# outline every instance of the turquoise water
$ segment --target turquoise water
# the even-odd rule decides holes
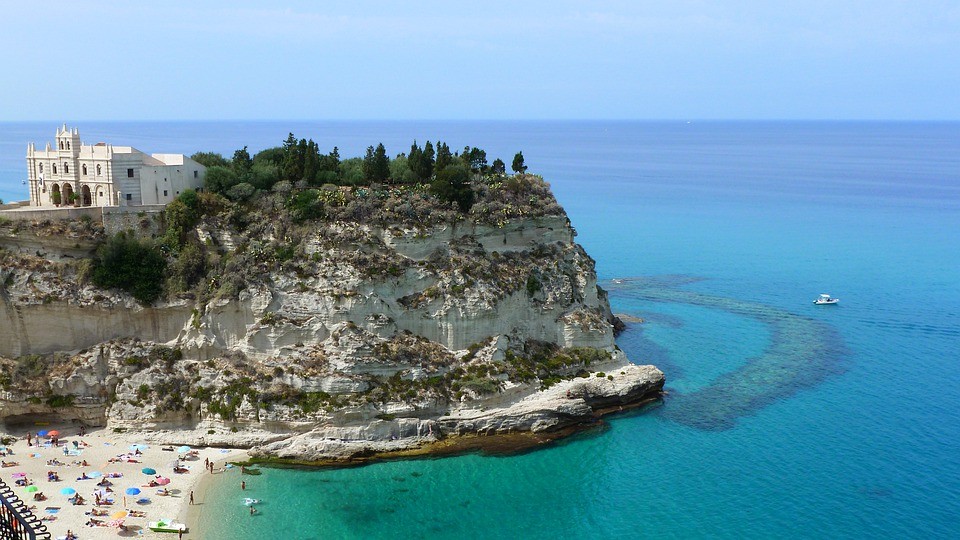
[[[390,462],[352,469],[311,471],[267,469],[241,493],[237,475],[214,486],[215,497],[204,502],[201,526],[207,539],[275,537],[279,528],[284,538],[610,538],[810,538],[950,538],[960,532],[960,125],[880,123],[544,123],[132,124],[80,125],[81,132],[154,151],[210,149],[226,152],[247,143],[254,149],[278,143],[291,130],[353,153],[381,139],[396,153],[414,137],[422,141],[442,133],[454,148],[471,143],[505,159],[521,148],[530,167],[550,180],[610,290],[614,310],[645,318],[617,341],[634,361],[656,363],[667,373],[669,394],[662,404],[610,421],[607,427],[541,451],[508,457],[471,455],[445,459]],[[0,198],[16,191],[26,140],[50,140],[54,126],[0,124]],[[842,298],[837,307],[815,307],[810,301],[822,291]],[[258,516],[249,516],[241,502],[244,495],[265,499]]]

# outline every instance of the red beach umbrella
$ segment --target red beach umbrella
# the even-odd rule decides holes
[[[56,430],[52,430],[47,433],[48,438],[49,437],[59,437],[60,433],[60,432]]]
[[[157,484],[162,485],[168,485],[171,481],[169,478],[165,477],[160,477],[155,480]]]

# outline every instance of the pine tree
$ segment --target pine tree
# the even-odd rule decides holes
[[[238,176],[243,177],[249,173],[253,164],[251,157],[247,149],[249,147],[245,146],[243,148],[235,151],[231,163],[232,167]]]
[[[516,154],[513,160],[512,166],[512,170],[516,173],[524,173],[528,167],[524,163],[524,159],[521,151]]]
[[[490,169],[491,174],[500,175],[505,174],[505,164],[500,158],[496,158],[494,161]]]
[[[434,165],[435,163],[435,155],[434,148],[429,139],[425,144],[423,152],[422,163],[424,174],[423,179],[428,180],[432,177],[435,169]]]
[[[453,157],[447,144],[440,141],[437,142],[437,152],[434,170],[437,174],[448,166],[452,164],[453,160]]]
[[[368,184],[372,183],[374,181],[375,169],[375,150],[373,146],[368,146],[365,156],[364,156],[361,169],[364,182]]]
[[[420,182],[425,176],[423,166],[423,152],[414,140],[407,158],[409,167],[414,176],[415,181]]]
[[[374,152],[374,181],[379,182],[386,182],[390,177],[390,159],[387,155],[383,144],[379,143]]]

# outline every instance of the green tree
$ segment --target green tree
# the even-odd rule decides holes
[[[239,177],[244,178],[250,171],[253,165],[253,162],[247,149],[247,146],[242,147],[244,148],[235,151],[231,163],[233,170]]]
[[[302,139],[298,142],[291,133],[283,144],[284,156],[280,171],[281,178],[293,182],[295,182],[303,178],[303,168],[304,156],[306,148],[306,140]]]
[[[470,171],[465,165],[455,164],[446,167],[437,173],[431,185],[431,192],[441,200],[456,203],[463,214],[468,212],[474,202],[475,195],[470,183]]]
[[[386,153],[385,146],[381,143],[379,143],[374,153],[374,180],[378,182],[386,182],[390,177],[390,159]]]
[[[453,157],[448,145],[438,140],[436,154],[436,159],[434,167],[434,171],[438,174],[453,162]]]
[[[500,175],[505,174],[505,164],[500,158],[496,158],[490,168],[490,173],[496,175]]]
[[[521,151],[516,154],[513,160],[512,166],[512,170],[516,173],[524,173],[528,167],[524,163],[524,158]]]
[[[421,160],[423,171],[422,180],[429,180],[433,175],[435,168],[435,159],[436,155],[432,143],[428,140],[425,144]]]
[[[270,161],[264,161],[258,162],[254,159],[254,164],[248,176],[249,183],[259,189],[268,190],[279,181],[279,167]]]
[[[237,175],[232,169],[224,166],[213,166],[207,169],[204,180],[205,187],[208,191],[216,193],[224,193],[239,182]]]
[[[318,145],[311,139],[306,142],[304,149],[303,179],[314,182],[320,169],[320,163],[321,159]]]
[[[92,277],[93,282],[100,287],[117,288],[127,291],[140,302],[150,304],[158,298],[162,292],[166,265],[166,261],[160,252],[150,241],[139,241],[134,237],[120,232],[98,248],[93,264]]]
[[[316,183],[320,185],[328,183],[335,184],[339,183],[340,179],[340,157],[338,148],[334,147],[330,153],[320,157],[319,168],[316,177]]]
[[[187,291],[202,279],[206,274],[206,260],[202,248],[194,241],[185,245],[180,251],[170,270],[170,275],[168,279],[168,285],[172,291]]]
[[[266,163],[270,163],[279,167],[283,163],[284,151],[283,147],[273,147],[262,150],[253,157],[254,164]]]
[[[349,158],[340,162],[340,174],[341,182],[345,185],[362,185],[364,181],[363,165],[364,161],[362,158]]]
[[[385,182],[390,178],[389,157],[387,157],[384,145],[381,142],[376,148],[369,146],[363,159],[363,179],[365,183]]]
[[[199,197],[194,190],[187,189],[164,208],[164,220],[166,227],[162,241],[165,246],[175,252],[179,251],[191,231],[196,225],[201,214]]]
[[[389,167],[390,173],[389,175],[394,183],[411,184],[416,182],[415,176],[409,165],[410,165],[410,159],[406,156],[400,153],[397,157],[390,161]]]
[[[485,151],[479,148],[466,146],[461,156],[466,165],[474,172],[486,172],[488,165]]]
[[[407,164],[415,181],[420,181],[427,178],[423,161],[423,151],[417,144],[415,139],[407,157]]]
[[[213,152],[198,152],[189,157],[207,168],[215,166],[226,167],[230,164],[221,154]]]

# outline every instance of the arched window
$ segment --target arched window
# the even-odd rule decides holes
[[[43,163],[39,163],[39,173],[43,173]]]
[[[86,176],[88,173],[86,164],[83,164],[82,167],[82,175]]]
[[[63,140],[60,140],[59,142],[59,146],[60,150],[63,150],[64,148],[64,144]]]
[[[64,163],[64,174],[69,174],[69,167],[67,163]]]
[[[53,174],[57,174],[57,168],[56,164],[53,164],[52,166],[52,170]]]
[[[70,141],[67,141],[66,146],[69,151],[71,148],[70,143],[71,145]]]
[[[96,175],[99,176],[101,175],[101,166],[102,165],[98,164],[96,166]]]

